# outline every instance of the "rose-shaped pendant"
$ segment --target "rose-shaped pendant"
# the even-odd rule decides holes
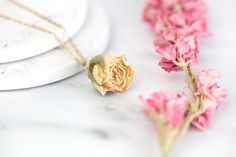
[[[88,71],[88,75],[94,86],[102,95],[104,95],[108,92],[125,92],[130,87],[134,80],[135,71],[132,67],[131,65],[127,64],[125,57],[122,55],[106,54],[108,55],[102,56],[103,55],[98,55],[91,59],[89,63]]]

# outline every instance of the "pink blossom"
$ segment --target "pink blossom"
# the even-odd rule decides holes
[[[193,65],[198,63],[199,46],[199,42],[197,37],[192,38],[188,38],[178,39],[177,37],[171,36],[173,37],[169,38],[173,40],[166,40],[162,38],[157,39],[155,42],[156,50],[161,56],[162,57],[160,62],[159,63],[159,64],[162,68],[168,72],[175,71],[181,71],[182,69],[181,65],[184,63],[189,63],[187,64]]]
[[[147,4],[144,9],[143,17],[144,21],[148,23],[149,23],[153,28],[156,22],[156,12],[158,9],[158,2],[155,0],[150,0]]]
[[[209,70],[202,70],[202,71],[198,73],[197,77],[198,83],[198,93],[196,94],[203,94],[208,97],[211,101],[215,101],[218,104],[220,104],[224,102],[226,98],[227,94],[227,91],[223,88],[220,87],[218,82],[220,77],[219,71],[217,70],[211,69],[207,69]]]
[[[198,85],[198,93],[197,91],[196,95],[204,95],[206,96],[206,100],[203,105],[204,105],[208,106],[205,112],[204,112],[193,120],[192,123],[194,126],[201,130],[205,130],[208,127],[210,119],[215,112],[216,110],[219,106],[222,103],[226,100],[227,92],[225,89],[220,87],[218,83],[220,76],[219,71],[213,69],[210,69],[206,70],[202,70],[202,71],[198,73],[197,77]]]
[[[217,104],[213,102],[210,103],[213,103],[209,105],[209,106],[204,113],[203,113],[194,119],[191,124],[198,129],[202,131],[206,130],[209,126],[210,120],[212,116],[215,112],[217,108]]]
[[[141,99],[146,105],[145,113],[152,119],[157,123],[161,123],[162,122],[167,121],[169,125],[173,128],[176,128],[181,127],[184,121],[186,110],[189,103],[187,98],[186,95],[182,94],[178,94],[174,96],[167,92],[159,91],[161,92],[156,92],[152,94],[152,97],[145,100],[142,96]],[[159,121],[162,120],[161,122]]]
[[[150,24],[150,25],[155,32],[160,35],[163,31],[172,29],[176,29],[180,31],[184,29],[186,34],[190,34],[200,36],[206,36],[208,33],[206,21],[206,16],[207,8],[205,3],[204,0],[150,0],[146,6],[144,10],[144,14],[143,16],[145,21]]]
[[[163,57],[162,56],[160,63],[159,61],[159,66],[161,66],[164,70],[168,72],[175,71],[175,72],[182,71],[182,68],[179,66],[175,64],[174,64],[172,60],[169,60]]]
[[[197,64],[198,62],[199,47],[200,47],[199,41],[200,37],[209,35],[207,28],[206,19],[207,6],[203,0],[149,0],[144,10],[144,20],[151,26],[154,31],[159,37],[155,42],[156,51],[161,55],[161,60],[159,64],[162,68],[168,72],[175,71],[182,71],[181,64],[179,63],[179,59],[191,65]]]
[[[190,31],[191,29],[192,33],[196,34],[199,36],[205,36],[209,35],[209,34],[206,21],[207,21],[207,6],[204,0],[180,0],[180,3],[182,7],[182,11],[183,11],[185,16],[186,22],[187,25],[190,26]]]

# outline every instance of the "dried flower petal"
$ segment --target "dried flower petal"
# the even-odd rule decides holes
[[[149,0],[144,10],[143,16],[145,21],[150,24],[150,25],[157,34],[162,34],[162,32],[166,29],[170,30],[174,29],[178,31],[185,30],[184,33],[186,34],[190,34],[200,36],[207,36],[208,32],[207,28],[206,19],[207,7],[204,1],[205,0],[177,0],[179,1],[173,0]]]
[[[211,116],[215,113],[215,111],[219,106],[221,103],[225,102],[227,95],[227,91],[223,88],[220,87],[218,83],[220,76],[219,71],[212,69],[208,69],[206,70],[202,70],[202,71],[198,73],[197,77],[198,85],[198,90],[196,94],[196,96],[198,96],[205,95],[204,100],[202,100],[203,105],[206,110],[192,121],[192,124],[196,127],[201,130],[205,130],[208,127]]]
[[[155,41],[156,51],[160,54],[162,58],[159,64],[162,68],[168,72],[175,71],[181,71],[182,69],[183,64],[188,64],[193,65],[197,63],[198,63],[199,45],[198,37],[197,39],[196,37],[192,39],[175,39],[175,41],[166,40],[162,38],[160,38]]]
[[[202,71],[198,73],[197,77],[198,81],[198,91],[196,94],[198,95],[203,94],[208,97],[211,101],[215,101],[218,104],[223,103],[225,100],[227,95],[227,91],[223,88],[220,87],[218,82],[220,77],[219,71],[217,70],[212,69],[208,69],[206,70],[202,70]]]
[[[141,97],[142,100],[147,106],[145,110],[146,114],[151,118],[158,124],[156,125],[160,125],[163,123],[167,122],[167,126],[168,125],[173,128],[177,128],[181,127],[183,123],[186,110],[189,103],[189,102],[185,94],[178,94],[175,96],[171,95],[169,92],[159,91],[161,92],[156,92],[152,94],[152,97],[145,100],[145,99]]]
[[[210,105],[206,110],[206,111],[198,116],[192,121],[192,125],[196,127],[197,128],[202,131],[206,130],[209,126],[210,120],[212,116],[215,112],[215,111],[217,108],[217,104],[213,102],[212,101]]]

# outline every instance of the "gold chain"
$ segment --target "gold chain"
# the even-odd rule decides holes
[[[28,23],[18,19],[2,14],[0,14],[0,18],[22,25],[28,27],[35,29],[53,36],[58,43],[59,43],[61,48],[62,48],[74,59],[84,67],[86,67],[87,63],[87,62],[86,58],[82,55],[68,34],[66,30],[62,25],[55,21],[45,16],[29,7],[26,6],[14,0],[8,0],[8,1],[17,6],[20,8],[21,8],[40,18],[57,27],[61,29],[68,39],[68,42],[79,56],[81,58],[79,59],[68,49],[64,43],[59,37],[57,34],[45,28],[38,25]]]

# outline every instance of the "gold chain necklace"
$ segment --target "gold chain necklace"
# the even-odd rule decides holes
[[[20,8],[49,23],[62,30],[66,36],[68,40],[67,41],[71,46],[77,55],[70,51],[69,49],[56,33],[48,29],[38,25],[29,23],[0,13],[0,18],[14,23],[46,33],[53,36],[60,46],[62,48],[74,59],[85,68],[88,70],[88,75],[92,82],[95,88],[104,96],[107,92],[114,92],[118,91],[121,92],[125,92],[129,87],[132,83],[134,79],[134,75],[135,71],[132,66],[128,65],[124,56],[125,55],[117,55],[111,54],[103,56],[102,55],[98,55],[91,59],[87,66],[87,61],[85,57],[81,53],[68,34],[65,28],[59,23],[46,16],[31,8],[15,0],[6,0],[9,2]]]
[[[24,10],[40,18],[62,30],[63,32],[66,36],[68,40],[68,42],[72,47],[75,51],[79,57],[79,59],[70,51],[69,50],[64,43],[55,33],[47,29],[37,25],[28,23],[11,17],[4,15],[0,14],[1,18],[23,25],[44,32],[53,36],[57,42],[59,42],[61,48],[62,48],[69,54],[79,63],[84,67],[86,66],[86,62],[87,63],[85,58],[80,52],[68,34],[65,28],[60,24],[44,15],[21,3],[17,1],[13,0],[7,0],[7,1]]]

